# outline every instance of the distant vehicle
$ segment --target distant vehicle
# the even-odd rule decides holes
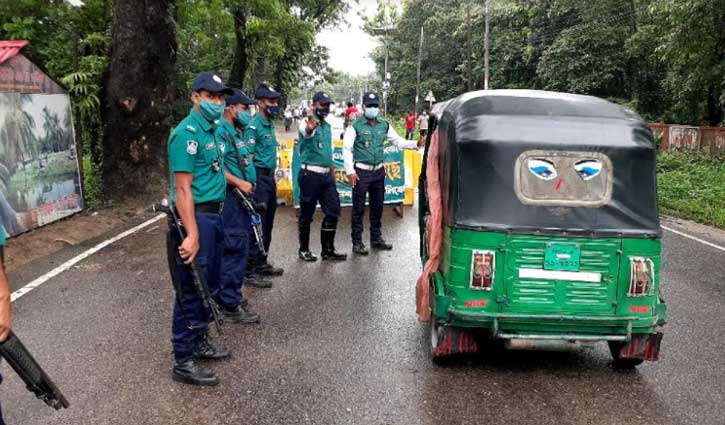
[[[666,318],[666,304],[660,295],[661,235],[656,192],[656,153],[652,133],[638,115],[617,105],[594,97],[527,90],[493,90],[468,93],[435,106],[431,119],[431,133],[436,132],[440,192],[428,193],[426,161],[421,175],[420,207],[421,253],[424,263],[432,253],[426,237],[433,229],[441,232],[440,261],[429,280],[431,356],[437,361],[452,353],[477,351],[476,333],[512,346],[543,345],[542,341],[607,341],[616,367],[633,368],[645,361],[657,361]],[[430,196],[440,194],[440,208],[431,207]],[[440,226],[426,224],[434,218],[439,210]],[[433,154],[430,144],[426,149],[426,158]]]

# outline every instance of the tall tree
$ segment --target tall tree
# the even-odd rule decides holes
[[[118,198],[126,194],[141,195],[158,193],[160,188],[165,187],[166,169],[166,142],[171,124],[172,110],[175,99],[175,70],[177,43],[175,37],[175,25],[172,15],[175,0],[126,0],[113,2],[113,18],[109,65],[105,74],[102,95],[102,115],[104,124],[103,157],[104,195],[109,198]]]

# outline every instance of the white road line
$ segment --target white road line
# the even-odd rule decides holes
[[[664,229],[671,232],[679,235],[693,240],[708,246],[719,250],[725,252],[725,247],[717,245],[699,238],[665,226],[660,226]]]
[[[47,273],[37,278],[11,294],[11,302],[16,300],[56,276],[69,269],[74,265],[104,248],[109,245],[146,227],[158,221],[167,214],[160,214],[155,217],[141,224],[100,243],[64,263]]]

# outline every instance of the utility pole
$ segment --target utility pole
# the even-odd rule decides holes
[[[484,81],[484,90],[489,90],[489,0],[484,0],[485,25],[484,42],[484,68],[485,72]]]
[[[414,111],[417,115],[418,113],[419,95],[421,75],[422,48],[423,46],[424,30],[422,25],[420,31],[419,50],[418,54],[417,73],[416,93],[415,98],[415,106]]]

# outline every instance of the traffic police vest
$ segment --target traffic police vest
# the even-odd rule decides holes
[[[374,125],[370,125],[366,118],[362,117],[354,121],[352,125],[356,132],[356,138],[353,147],[353,161],[371,165],[377,165],[383,163],[384,153],[384,143],[388,133],[389,125],[387,121],[377,118]]]

